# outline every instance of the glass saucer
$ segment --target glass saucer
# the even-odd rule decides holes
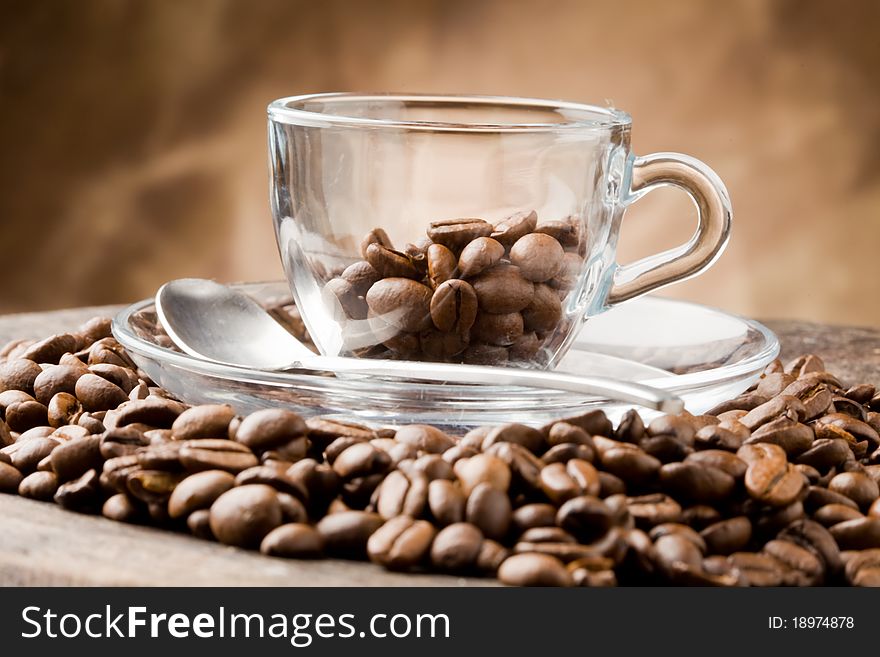
[[[521,387],[439,384],[411,381],[347,378],[312,373],[270,372],[219,364],[189,356],[174,348],[158,324],[152,298],[131,305],[114,317],[113,334],[135,361],[155,382],[187,403],[230,403],[240,414],[280,404],[307,416],[320,415],[375,424],[427,423],[454,429],[490,423],[518,422],[538,426],[562,417],[602,408],[613,419],[632,405],[574,393]],[[675,392],[696,415],[746,390],[780,351],[777,337],[760,323],[697,304],[645,296],[621,305],[589,321],[557,368],[564,372],[621,377]],[[237,287],[270,309],[290,308],[289,292],[283,282],[243,284]],[[643,417],[649,419],[654,413],[641,408]]]

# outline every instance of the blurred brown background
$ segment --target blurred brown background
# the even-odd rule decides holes
[[[127,301],[150,295],[165,280],[186,275],[243,281],[281,277],[267,201],[265,106],[274,97],[316,91],[377,90],[511,94],[615,104],[633,114],[635,151],[680,150],[705,160],[724,178],[734,203],[735,225],[731,246],[711,272],[667,292],[753,316],[809,319],[837,323],[880,324],[880,3],[875,0],[597,1],[435,0],[298,0],[0,1],[0,312]],[[681,194],[661,189],[636,205],[626,218],[620,257],[623,262],[680,242],[691,232],[695,214]]]

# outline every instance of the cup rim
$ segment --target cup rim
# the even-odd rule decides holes
[[[272,121],[306,127],[355,127],[446,132],[512,132],[523,133],[569,131],[590,131],[628,128],[632,121],[629,114],[616,108],[585,104],[568,101],[509,96],[444,94],[328,92],[289,96],[274,100],[267,107],[268,116]],[[411,100],[452,105],[470,104],[485,105],[504,105],[513,107],[568,111],[594,115],[598,118],[568,120],[558,123],[469,123],[434,121],[412,121],[348,116],[331,112],[307,110],[290,106],[316,100],[320,101],[349,100],[376,101],[403,101]]]

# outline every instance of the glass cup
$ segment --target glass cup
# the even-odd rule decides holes
[[[631,118],[620,110],[566,102],[502,97],[333,93],[287,97],[268,106],[272,212],[284,270],[302,318],[322,354],[551,368],[564,355],[586,320],[616,304],[701,273],[715,261],[728,241],[732,209],[724,184],[708,166],[688,156],[668,152],[635,158],[630,149]],[[698,227],[688,243],[627,265],[618,265],[615,256],[621,220],[627,206],[649,191],[664,185],[679,187],[691,197],[698,209]]]

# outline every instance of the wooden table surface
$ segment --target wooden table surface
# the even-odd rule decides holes
[[[439,575],[390,573],[370,564],[335,560],[301,561],[276,559],[158,529],[127,525],[96,517],[71,513],[54,505],[0,494],[0,586],[35,585],[302,586],[449,586],[492,585],[493,581]],[[780,336],[783,361],[809,351],[822,357],[830,370],[847,381],[880,383],[880,329],[832,326],[804,322],[770,321],[765,323]],[[37,338],[72,329],[94,315],[113,315],[119,307],[107,306],[37,313],[0,316],[0,345],[14,338]]]

